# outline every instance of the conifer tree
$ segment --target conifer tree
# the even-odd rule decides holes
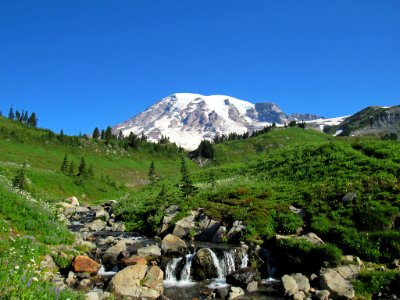
[[[35,113],[34,112],[30,115],[29,119],[27,114],[26,112],[26,117],[28,125],[36,129],[38,120]],[[62,130],[62,134],[64,134],[63,132]],[[25,117],[24,118],[25,120]],[[61,133],[60,134],[61,136]]]
[[[110,126],[108,126],[105,133],[105,141],[108,146],[113,138],[112,130]]]
[[[181,175],[181,183],[180,188],[184,197],[186,198],[193,194],[196,190],[196,188],[193,184],[188,170],[184,156],[182,156],[181,161],[181,167],[180,171]]]
[[[21,113],[17,110],[16,109],[15,116],[15,120],[20,121],[21,121]]]
[[[59,135],[59,139],[62,143],[64,141],[64,137],[65,137],[63,129],[62,128]]]
[[[86,163],[84,157],[82,157],[81,160],[80,164],[78,168],[78,172],[77,176],[87,177],[85,176],[87,176],[87,172]]]
[[[61,173],[62,173],[66,175],[67,175],[68,171],[68,157],[66,153],[65,155],[60,169]]]
[[[24,111],[26,112],[24,113],[22,121],[26,124],[28,124],[29,119],[28,115],[28,111]],[[33,127],[37,127],[35,126],[37,125],[33,126]]]
[[[123,140],[124,136],[121,130],[119,131],[118,140]]]
[[[104,129],[102,130],[101,131],[101,139],[104,140],[105,140],[105,133]]]
[[[98,128],[98,127],[96,127],[93,132],[92,137],[92,138],[97,140],[97,138],[98,140],[100,136],[100,132]]]
[[[68,168],[68,175],[70,176],[74,176],[75,174],[75,165],[74,161],[71,161]]]
[[[150,165],[148,176],[150,183],[154,183],[155,181],[155,168],[154,161],[152,161]]]
[[[11,120],[14,120],[15,116],[14,113],[13,108],[11,105],[9,112],[8,118]]]
[[[26,170],[27,164],[28,163],[24,162],[22,168],[20,168],[17,172],[16,176],[14,177],[12,181],[13,187],[22,190],[26,190],[27,186]]]

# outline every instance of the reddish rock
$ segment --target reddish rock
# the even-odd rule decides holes
[[[80,255],[80,256],[75,257],[74,262],[73,260],[72,266],[74,270],[74,272],[81,273],[85,272],[94,274],[97,273],[101,265],[87,256]]]
[[[121,260],[123,264],[127,266],[132,265],[138,264],[147,265],[147,260],[144,258],[137,255],[134,255],[132,256]]]

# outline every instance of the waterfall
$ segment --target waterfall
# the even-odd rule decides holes
[[[229,251],[224,251],[225,272],[225,275],[227,275],[235,271],[236,270],[235,265],[235,261],[234,257],[235,255],[235,251],[234,249]]]
[[[211,249],[207,248],[207,249],[210,253],[211,257],[213,261],[214,266],[216,267],[218,276],[218,279],[222,279],[224,278],[223,267],[222,265],[221,267],[221,263],[220,261],[216,255]]]
[[[190,281],[191,269],[192,262],[194,255],[195,254],[187,254],[186,257],[186,262],[184,268],[182,269],[181,276],[181,281],[185,282],[189,282]]]
[[[172,283],[177,282],[176,272],[177,272],[176,268],[178,264],[182,259],[182,257],[178,258],[174,258],[168,262],[166,269],[166,281],[167,281]]]
[[[244,253],[243,257],[241,262],[240,269],[245,268],[248,266],[248,254],[246,253]]]

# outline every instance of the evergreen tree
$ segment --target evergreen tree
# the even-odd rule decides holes
[[[61,142],[63,142],[65,137],[63,129],[62,128],[58,137]]]
[[[94,178],[94,172],[93,165],[92,162],[89,166],[88,170],[87,171],[87,176],[91,178]]]
[[[68,168],[68,175],[70,176],[74,176],[75,174],[75,165],[74,161],[71,161]]]
[[[98,128],[98,127],[96,127],[93,132],[92,137],[92,138],[97,140],[97,138],[98,140],[100,136],[100,132]]]
[[[12,181],[13,187],[22,190],[26,190],[27,186],[26,170],[27,164],[28,163],[24,162],[22,168],[20,168],[17,172],[16,176],[14,177]]]
[[[14,113],[13,108],[11,105],[9,112],[8,117],[10,120],[14,120],[15,117]]]
[[[124,136],[121,130],[119,131],[118,140],[123,140]]]
[[[26,112],[24,113],[22,121],[26,124],[28,124],[29,120],[28,113],[28,111],[24,111]],[[32,127],[36,127],[36,123],[35,126]]]
[[[61,173],[62,173],[66,175],[67,175],[68,171],[68,157],[66,153],[65,155],[60,169]]]
[[[101,139],[104,140],[105,140],[105,132],[103,129],[101,132]]]
[[[155,181],[155,168],[154,161],[152,161],[150,165],[148,176],[150,183],[154,183]]]
[[[85,177],[89,174],[87,172],[86,163],[84,157],[82,157],[81,160],[80,164],[78,168],[78,172],[77,176],[80,176]]]
[[[26,114],[27,124],[32,127],[35,128],[37,127],[37,124],[38,120],[35,113],[34,112],[30,115],[29,119],[27,113]],[[62,133],[63,135],[63,130]],[[25,117],[24,118],[25,120]],[[61,136],[61,133],[60,134]]]
[[[15,116],[15,120],[20,121],[21,121],[21,113],[17,110],[16,109]]]
[[[186,198],[191,195],[196,191],[196,187],[193,185],[186,163],[184,156],[182,156],[181,161],[181,167],[180,171],[181,175],[181,183],[180,188],[184,197]]]
[[[110,126],[108,126],[105,133],[105,141],[106,145],[109,145],[111,141],[113,138],[112,130]]]

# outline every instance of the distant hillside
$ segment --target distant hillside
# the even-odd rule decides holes
[[[355,114],[347,118],[340,124],[336,126],[328,126],[323,131],[341,136],[372,136],[393,139],[398,139],[400,136],[400,106],[386,107],[372,106],[366,108]]]

